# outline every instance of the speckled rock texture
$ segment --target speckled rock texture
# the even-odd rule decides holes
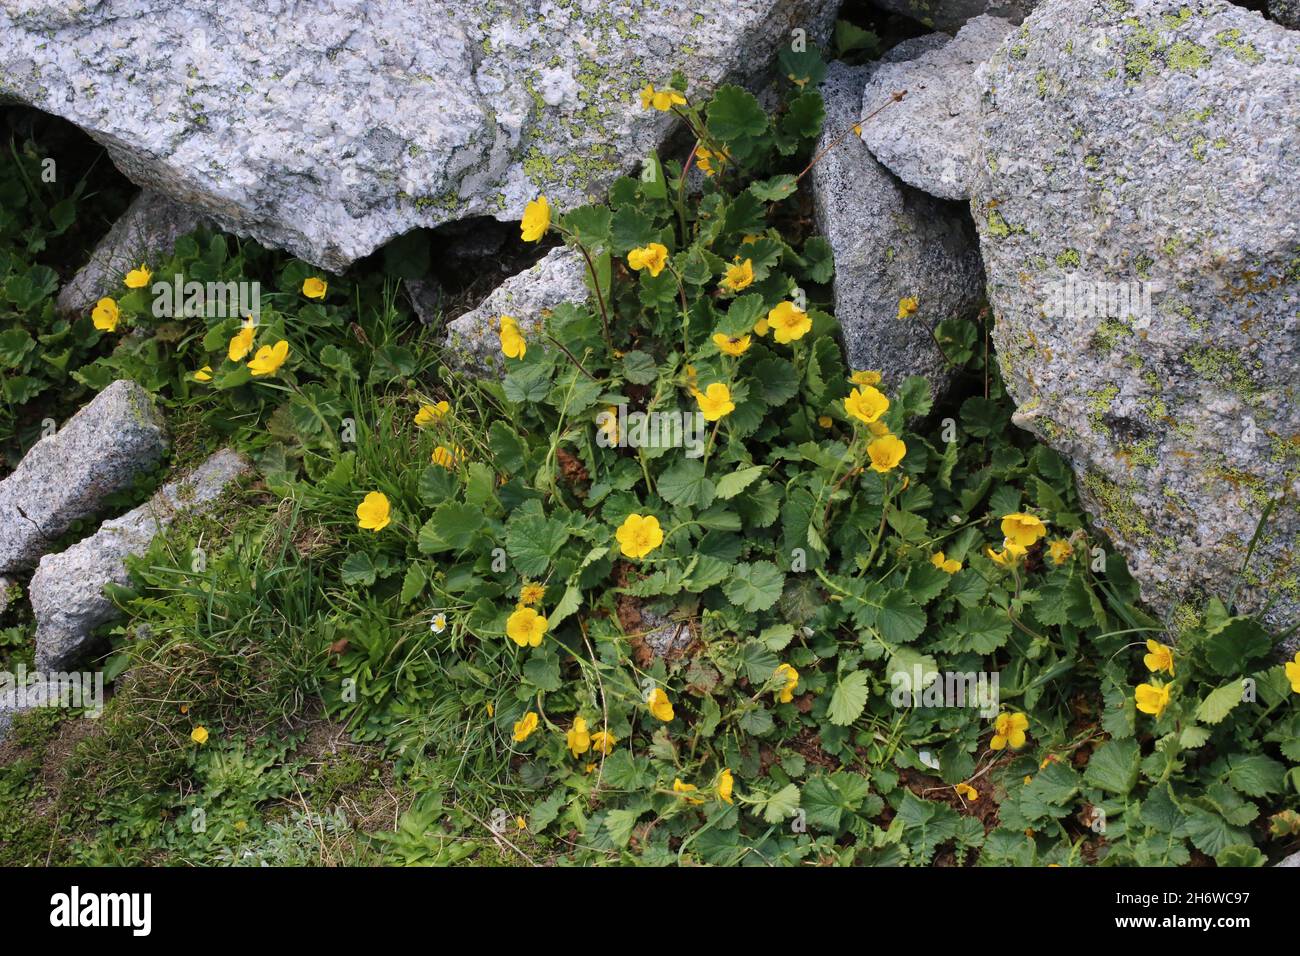
[[[126,273],[141,263],[156,263],[160,255],[169,254],[178,239],[206,224],[206,220],[193,210],[150,190],[143,190],[94,249],[90,259],[58,292],[57,307],[62,314],[79,314],[90,310],[100,297],[124,293],[123,278]]]
[[[874,0],[873,6],[910,17],[933,29],[955,33],[970,19],[986,14],[1010,20],[1018,23],[1035,8],[1039,0]]]
[[[817,229],[831,244],[835,262],[834,293],[836,314],[842,326],[847,355],[852,368],[881,370],[889,387],[911,374],[927,376],[938,389],[950,380],[950,369],[930,331],[940,320],[972,314],[983,298],[983,277],[975,235],[963,208],[945,203],[901,183],[873,158],[863,143],[850,133],[813,168],[812,181]],[[851,127],[861,117],[862,91],[870,70],[831,63],[822,90],[826,105],[826,120],[819,152]],[[907,319],[898,319],[900,299],[916,297],[919,309]]]
[[[75,122],[103,145],[128,177],[212,217],[222,228],[292,252],[317,265],[337,270],[411,229],[482,214],[513,220],[539,191],[563,209],[580,205],[660,143],[676,117],[640,107],[637,91],[649,81],[663,86],[676,69],[688,76],[692,95],[703,96],[725,78],[755,84],[769,71],[776,48],[801,28],[810,43],[826,40],[840,0],[733,0],[724,4],[662,4],[648,0],[319,0],[307,5],[275,0],[100,0],[68,4],[65,0],[8,0],[0,5],[0,93]]]
[[[1245,575],[1237,604],[1282,631],[1300,618],[1300,141],[1300,35],[1223,0],[1135,0],[1121,6],[1106,0],[1048,0],[991,59],[981,104],[980,151],[972,196],[996,319],[995,342],[1006,381],[1019,407],[1015,420],[1071,459],[1089,512],[1123,552],[1147,602],[1179,623],[1190,621],[1204,595],[1229,596],[1267,503],[1277,502]]]
[[[1300,0],[1270,0],[1268,8],[1270,16],[1276,21],[1292,29],[1300,29]],[[1292,865],[1300,866],[1300,861]],[[1296,859],[1300,859],[1299,854]]]
[[[571,247],[561,246],[552,250],[531,267],[509,278],[495,289],[479,306],[448,323],[445,356],[452,366],[476,374],[495,376],[504,374],[506,361],[501,352],[497,326],[500,315],[510,315],[516,319],[531,348],[543,347],[534,335],[544,313],[566,302],[583,302],[589,297],[586,283],[587,267],[581,254]]]
[[[75,522],[97,514],[106,495],[130,488],[137,479],[158,464],[169,445],[164,423],[149,394],[132,381],[120,380],[109,385],[56,432],[36,443],[0,485],[0,573],[32,567]]]
[[[980,102],[974,75],[1014,28],[1007,20],[982,15],[970,21],[952,38],[938,33],[930,48],[913,58],[883,62],[874,69],[864,91],[862,116],[869,115],[897,91],[907,90],[905,97],[862,124],[862,138],[877,160],[905,182],[937,197],[954,200],[968,198]]]
[[[251,467],[244,456],[226,448],[212,455],[185,478],[165,484],[151,500],[121,517],[104,522],[98,531],[60,554],[44,556],[30,582],[30,599],[37,624],[36,665],[44,670],[77,664],[94,630],[116,617],[116,606],[102,592],[108,583],[124,585],[130,581],[125,566],[126,556],[143,554],[156,534],[168,527],[179,514],[196,515],[211,507],[228,486]]]
[[[19,590],[18,586],[12,578],[0,574],[0,619],[2,619]]]

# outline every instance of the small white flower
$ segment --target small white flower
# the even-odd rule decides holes
[[[446,629],[447,623],[446,615],[441,613],[434,616],[431,622],[430,626],[432,633],[441,633]]]

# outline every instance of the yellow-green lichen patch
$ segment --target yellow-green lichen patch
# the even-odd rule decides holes
[[[1119,393],[1119,387],[1112,383],[1088,392],[1088,399],[1087,408],[1089,412],[1089,421],[1094,430],[1103,433],[1107,431],[1103,418],[1104,414],[1110,409],[1112,403]]]
[[[1098,520],[1115,530],[1123,539],[1132,540],[1153,535],[1134,499],[1132,490],[1123,488],[1095,472],[1086,472],[1081,480],[1083,487],[1096,503],[1099,510]]]

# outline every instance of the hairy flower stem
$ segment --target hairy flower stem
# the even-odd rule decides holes
[[[850,133],[859,131],[862,124],[873,118],[889,106],[896,102],[901,101],[907,94],[906,90],[894,92],[889,100],[872,112],[851,125],[812,158],[806,167],[796,176],[796,182],[800,181],[820,160],[843,141]]]

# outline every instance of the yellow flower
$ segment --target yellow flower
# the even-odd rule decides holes
[[[736,407],[732,401],[729,388],[724,383],[711,383],[704,392],[695,391],[694,396],[701,411],[706,421],[717,421],[734,411]]]
[[[898,319],[905,319],[914,313],[917,309],[919,304],[917,299],[912,297],[900,298],[898,309]]]
[[[545,586],[537,584],[526,584],[521,588],[520,597],[520,602],[526,606],[538,603],[544,598],[545,590]]]
[[[591,745],[596,751],[606,755],[610,754],[617,742],[617,738],[612,734],[606,731],[599,731],[591,735]]]
[[[985,551],[989,558],[1001,566],[1011,568],[1019,558],[1025,555],[1026,549],[1009,539],[1004,539],[1002,551],[996,553],[990,546],[986,546]]]
[[[767,318],[763,317],[756,322],[753,329],[754,333],[760,337],[765,337],[770,329],[770,324]]]
[[[768,312],[767,320],[773,330],[775,341],[781,344],[786,344],[801,338],[811,330],[812,322],[806,312],[800,310],[788,301],[784,301]]]
[[[206,744],[209,738],[209,733],[207,729],[201,725],[195,727],[192,731],[190,736],[193,741],[200,745]]]
[[[444,400],[433,404],[426,404],[421,406],[414,418],[414,422],[417,427],[424,427],[437,421],[450,412],[450,403]]]
[[[523,359],[526,353],[526,341],[515,318],[504,314],[499,321],[499,337],[502,354],[509,358]]]
[[[115,300],[109,296],[99,299],[92,312],[92,320],[95,328],[101,331],[112,332],[116,330],[120,320],[120,310]]]
[[[700,145],[696,151],[696,165],[707,177],[711,177],[723,168],[730,157],[726,153],[718,154]],[[717,169],[712,165],[715,160],[717,161]]]
[[[281,340],[273,346],[264,346],[258,349],[255,357],[248,363],[248,367],[254,376],[261,376],[273,374],[284,364],[289,352],[289,346],[287,341]]]
[[[657,517],[653,515],[645,516],[633,513],[628,515],[616,532],[616,537],[623,555],[634,559],[644,557],[663,543],[664,536]]]
[[[194,379],[197,381],[206,383],[212,381],[212,369],[210,365],[206,365],[194,373]]]
[[[535,200],[528,202],[521,220],[521,236],[523,241],[532,242],[538,241],[550,228],[551,214],[549,203],[545,196],[541,195]]]
[[[979,793],[974,787],[964,783],[960,783],[955,786],[956,793],[962,797],[973,802],[979,799]]]
[[[640,92],[641,105],[643,109],[652,107],[660,111],[668,111],[675,105],[685,105],[687,101],[683,95],[675,90],[656,91],[653,85],[648,83]]]
[[[729,768],[724,768],[720,776],[716,791],[719,799],[729,804],[733,803],[734,778]]]
[[[1143,658],[1145,666],[1153,673],[1161,671],[1167,671],[1171,677],[1175,675],[1175,667],[1172,648],[1154,640],[1147,640],[1146,645],[1148,652]]]
[[[720,332],[712,335],[712,340],[716,347],[724,354],[735,357],[743,354],[750,346],[752,340],[750,335],[745,335],[738,338],[732,338]]]
[[[1300,695],[1300,652],[1297,652],[1293,662],[1287,662],[1284,668],[1285,676],[1290,682],[1292,691]]]
[[[522,719],[514,723],[513,728],[513,738],[515,742],[523,742],[537,729],[538,723],[538,715],[534,712],[528,711]]]
[[[660,243],[651,243],[644,247],[633,249],[628,253],[627,260],[630,267],[634,270],[648,269],[652,276],[656,277],[662,272],[666,265],[668,257],[668,249]]]
[[[877,386],[882,380],[882,376],[880,372],[872,370],[867,370],[863,371],[854,371],[848,380],[855,385],[868,386]]]
[[[943,551],[939,551],[932,555],[931,562],[935,567],[949,574],[954,574],[962,569],[962,563],[954,559],[947,559]]]
[[[1019,713],[1002,712],[997,715],[994,724],[994,734],[989,745],[991,750],[999,751],[1009,746],[1014,750],[1022,748],[1026,741],[1026,730],[1028,726],[1028,720],[1025,714]]]
[[[881,421],[877,421],[868,424],[866,429],[875,437],[884,437],[892,434],[887,425]]]
[[[818,417],[817,422],[820,427],[827,429],[833,427],[834,421],[829,415],[823,415]]]
[[[228,347],[228,358],[235,363],[241,361],[252,351],[256,332],[256,327],[246,322],[230,340]]]
[[[785,681],[777,691],[779,703],[790,703],[793,699],[793,692],[799,681],[799,673],[794,667],[787,663],[782,663],[774,670],[774,676]]]
[[[733,292],[740,291],[751,285],[754,280],[754,273],[751,259],[745,259],[742,263],[737,256],[737,263],[727,267],[721,286]]]
[[[1014,513],[1003,516],[1001,523],[1001,529],[1005,537],[1022,548],[1028,548],[1032,546],[1047,533],[1044,523],[1038,518],[1032,515],[1021,513]]]
[[[695,785],[683,783],[679,778],[675,778],[673,786],[673,792],[683,794],[697,793],[698,789]],[[702,804],[704,800],[694,797],[686,796],[685,798],[688,803],[695,804]]]
[[[440,445],[433,450],[431,457],[431,462],[449,470],[455,466],[457,458],[456,453],[444,446]]]
[[[1061,539],[1056,539],[1049,543],[1049,551],[1052,561],[1057,565],[1062,565],[1073,555],[1073,549],[1067,540]]]
[[[1137,686],[1135,692],[1135,701],[1137,709],[1158,719],[1170,701],[1171,685],[1155,685],[1143,683]]]
[[[142,288],[148,285],[152,275],[151,271],[142,263],[138,268],[132,270],[127,273],[124,279],[124,283],[128,288],[135,289]]]
[[[619,440],[619,415],[617,406],[610,405],[605,410],[605,415],[603,424],[598,423],[598,429],[604,433],[610,447],[617,447]]]
[[[876,439],[869,444],[867,448],[868,455],[871,460],[871,469],[880,473],[885,473],[898,466],[905,456],[907,451],[905,443],[901,440],[891,435],[887,435]]]
[[[653,716],[664,723],[671,722],[674,718],[674,711],[671,703],[666,693],[661,688],[655,687],[647,700],[647,705]]]
[[[367,494],[363,500],[356,508],[356,514],[358,518],[358,527],[365,530],[380,531],[390,523],[391,517],[391,510],[388,498],[382,492],[374,491]]]
[[[889,399],[874,387],[867,385],[860,388],[854,388],[844,402],[846,412],[866,424],[870,424],[877,421],[890,407]]]
[[[326,281],[318,277],[313,276],[305,279],[303,283],[301,291],[307,297],[313,299],[323,299],[327,291],[327,285]]]
[[[530,646],[535,647],[540,646],[548,627],[548,620],[533,609],[528,607],[521,607],[512,613],[507,620],[507,636],[521,647]]]
[[[589,750],[592,745],[592,737],[588,730],[585,719],[579,716],[574,719],[571,729],[566,733],[566,744],[571,753],[575,758]]]

